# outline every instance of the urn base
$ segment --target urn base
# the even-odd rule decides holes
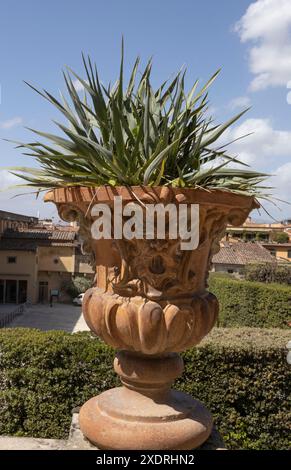
[[[129,389],[125,387],[119,387],[107,391],[87,401],[81,408],[79,418],[81,431],[98,449],[117,450],[190,450],[198,447],[210,436],[212,428],[212,418],[210,412],[197,400],[182,392],[171,390],[162,393],[162,397],[142,394],[138,391]]]

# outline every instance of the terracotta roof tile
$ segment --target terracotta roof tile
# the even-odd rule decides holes
[[[29,239],[38,240],[61,241],[74,241],[76,237],[76,233],[71,231],[53,230],[55,231],[41,230],[28,230],[14,231],[6,230],[3,235],[3,239],[24,239],[28,240]]]
[[[275,260],[268,250],[258,243],[244,243],[238,242],[228,245],[222,246],[219,252],[213,256],[212,262],[215,264],[223,264],[244,265],[249,263],[258,262],[275,262]]]
[[[0,210],[0,219],[4,220],[15,221],[26,222],[35,223],[39,220],[36,217],[19,214],[6,211]]]

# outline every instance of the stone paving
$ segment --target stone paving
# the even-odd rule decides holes
[[[18,305],[16,304],[12,304],[8,303],[10,304],[0,304],[0,315],[12,312],[16,309],[17,309]]]
[[[15,311],[19,305],[15,304],[0,304],[0,318],[4,317],[9,313],[11,313]]]
[[[54,303],[52,307],[46,304],[37,304],[28,306],[23,314],[15,318],[8,326],[10,328],[20,327],[35,328],[45,331],[52,330],[63,330],[71,333],[81,331],[88,331],[89,329],[85,321],[81,311],[81,307],[74,306],[73,304],[66,304]]]

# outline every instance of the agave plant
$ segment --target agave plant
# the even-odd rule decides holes
[[[123,43],[119,78],[114,86],[105,87],[100,81],[96,66],[92,64],[90,57],[86,58],[82,55],[85,72],[85,80],[69,68],[63,74],[70,102],[63,94],[59,100],[45,90],[41,91],[28,84],[43,97],[55,106],[68,121],[67,125],[54,121],[64,135],[62,136],[29,129],[42,139],[27,143],[17,143],[19,147],[27,150],[24,154],[34,157],[40,168],[13,167],[12,172],[26,181],[25,185],[43,189],[72,186],[125,185],[167,185],[185,187],[217,188],[259,196],[262,192],[264,187],[260,185],[266,175],[245,169],[225,167],[233,162],[244,164],[237,159],[226,154],[226,145],[215,147],[216,142],[230,125],[239,119],[247,110],[241,112],[223,124],[217,126],[208,113],[208,89],[218,75],[218,70],[199,91],[197,79],[188,94],[185,89],[185,70],[178,73],[171,82],[165,81],[156,91],[151,84],[152,63],[150,60],[137,81],[140,58],[136,60],[126,87],[124,83],[123,62]],[[85,89],[78,93],[75,84],[75,80],[79,81]]]

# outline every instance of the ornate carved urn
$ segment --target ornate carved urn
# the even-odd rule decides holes
[[[219,249],[219,242],[228,224],[239,225],[243,223],[251,210],[259,206],[254,198],[218,190],[212,191],[163,187],[109,187],[85,188],[58,189],[47,193],[44,200],[56,203],[61,218],[67,221],[79,221],[84,252],[91,254],[96,271],[95,286],[86,292],[83,303],[83,314],[91,330],[118,351],[113,365],[122,382],[122,386],[107,391],[91,399],[83,405],[80,411],[80,427],[85,436],[100,449],[193,449],[202,444],[210,435],[212,428],[211,414],[199,401],[184,393],[169,389],[171,384],[183,371],[183,362],[178,353],[199,343],[215,324],[218,314],[218,303],[216,297],[207,291],[207,279],[212,257]],[[150,203],[199,204],[199,246],[193,251],[180,250],[180,239],[142,239],[94,240],[91,235],[91,227],[94,221],[90,209],[96,202],[108,205],[113,213],[113,196],[121,196],[124,204],[132,201],[143,206]]]

